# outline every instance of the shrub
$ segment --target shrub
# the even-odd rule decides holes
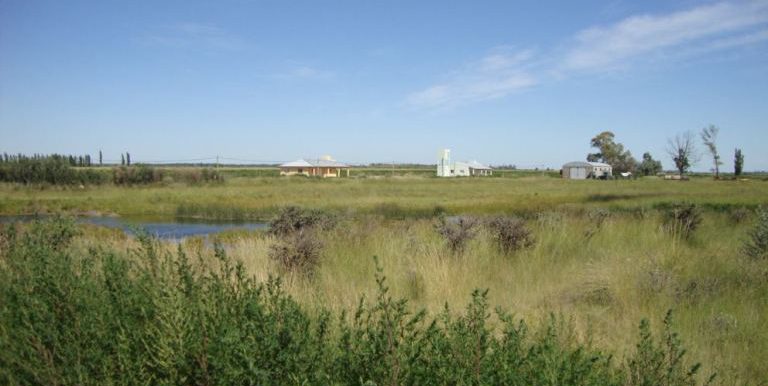
[[[476,226],[478,222],[475,218],[468,216],[461,216],[454,218],[447,218],[441,215],[435,226],[436,230],[444,239],[451,252],[455,254],[459,254],[463,252],[468,242],[476,236]]]
[[[742,207],[737,207],[739,208],[734,208],[729,211],[728,216],[731,222],[737,224],[742,223],[749,219],[750,215],[751,215],[750,211],[746,208]]]
[[[264,283],[246,275],[244,265],[232,262],[220,245],[214,244],[214,264],[188,258],[180,245],[175,254],[145,235],[139,235],[140,247],[127,254],[96,248],[83,255],[68,247],[75,227],[69,221],[57,219],[20,228],[3,227],[0,239],[11,247],[0,249],[0,384],[90,385],[145,384],[182,385],[309,384],[358,385],[362,384],[417,385],[425,384],[582,385],[694,385],[698,367],[685,365],[685,352],[667,317],[660,345],[644,321],[636,354],[626,363],[612,360],[612,355],[577,340],[569,326],[553,316],[537,330],[499,310],[491,323],[487,290],[475,290],[464,312],[444,312],[430,319],[424,311],[412,312],[406,300],[392,296],[378,262],[375,276],[378,290],[370,302],[363,296],[352,315],[321,310],[308,311],[283,291],[280,279],[270,278]]]
[[[448,212],[447,208],[441,205],[435,205],[432,210],[432,216],[437,217],[445,216]]]
[[[270,246],[269,253],[270,258],[278,262],[280,266],[289,271],[302,272],[311,274],[318,263],[323,245],[323,243],[314,231],[310,229],[305,229],[282,236],[276,243]]]
[[[336,218],[330,214],[316,210],[308,210],[293,206],[289,206],[281,209],[269,224],[269,233],[276,236],[281,237],[309,228],[318,228],[322,230],[328,230],[333,228],[336,223]]]
[[[489,220],[487,224],[489,229],[502,253],[509,254],[518,250],[532,246],[535,241],[530,230],[522,219],[516,217],[498,216]]]
[[[768,210],[762,207],[757,209],[757,221],[753,229],[750,230],[748,234],[748,238],[744,243],[742,247],[743,254],[754,259],[768,259]]]
[[[640,322],[640,340],[636,347],[636,351],[628,363],[629,375],[628,385],[635,386],[670,385],[697,385],[696,376],[700,369],[701,365],[697,363],[688,368],[683,360],[686,353],[677,334],[672,329],[672,312],[670,309],[665,316],[661,343],[656,343],[651,331],[649,322],[645,319]],[[709,384],[716,378],[713,373],[704,384]]]
[[[702,222],[701,210],[694,204],[690,203],[678,203],[670,206],[663,215],[663,220],[665,228],[670,232],[685,239],[691,238],[696,230]]]
[[[591,210],[587,215],[587,216],[591,224],[591,227],[585,231],[585,237],[589,239],[595,235],[602,227],[607,219],[609,218],[610,214],[608,210],[601,208]]]
[[[136,185],[149,184],[162,181],[163,179],[163,171],[147,165],[140,164],[133,166],[122,166],[113,168],[113,183],[116,185]]]
[[[207,168],[193,168],[189,169],[180,169],[172,171],[174,180],[192,185],[205,184],[215,184],[224,182],[224,177],[217,169]]]
[[[600,208],[596,208],[587,213],[587,217],[593,224],[597,228],[601,228],[604,223],[610,216],[610,212],[606,209]]]
[[[322,212],[303,209],[291,206],[283,208],[270,223],[269,233],[277,237],[278,241],[270,247],[269,255],[285,269],[291,271],[301,271],[310,274],[318,263],[323,245],[318,232],[322,230],[327,230],[336,225],[336,219],[332,216]]]

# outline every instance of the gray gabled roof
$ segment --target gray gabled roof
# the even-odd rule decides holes
[[[456,164],[462,164],[466,165],[470,168],[480,170],[491,170],[491,167],[485,165],[473,160],[474,161],[464,162],[456,162]]]
[[[298,160],[281,164],[280,167],[312,167],[313,165],[303,159],[299,159],[301,160]]]
[[[596,162],[577,161],[573,161],[575,162],[569,162],[563,165],[563,167],[610,167],[612,166],[606,163]]]

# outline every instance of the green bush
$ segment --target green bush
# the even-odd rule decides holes
[[[749,232],[748,237],[742,248],[742,252],[749,257],[758,260],[764,260],[768,259],[768,210],[760,207],[757,211],[757,221],[753,229]]]
[[[431,320],[424,311],[413,313],[405,300],[392,297],[380,267],[376,270],[377,294],[370,302],[363,297],[353,315],[334,315],[327,311],[308,312],[282,290],[280,279],[272,278],[262,283],[247,275],[243,266],[230,260],[221,245],[214,245],[214,262],[189,259],[180,245],[174,254],[144,234],[138,236],[141,247],[127,255],[97,248],[81,256],[68,245],[77,232],[70,220],[58,219],[30,224],[19,230],[13,225],[0,230],[0,342],[0,385],[125,385],[154,384],[169,385],[398,384],[513,385],[694,385],[698,365],[688,366],[677,336],[672,333],[668,317],[661,344],[656,344],[646,321],[642,323],[637,352],[625,362],[615,361],[610,354],[573,340],[569,326],[555,316],[532,332],[526,324],[497,309],[498,322],[491,324],[487,291],[476,290],[464,312],[456,313],[447,310]]]
[[[224,182],[224,176],[217,169],[209,168],[193,168],[189,169],[183,169],[169,170],[172,174],[172,180],[180,182],[184,182],[191,185],[210,184],[219,184]]]
[[[113,183],[116,185],[142,185],[154,183],[162,181],[163,177],[163,171],[147,165],[140,164],[133,166],[122,166],[113,168]]]

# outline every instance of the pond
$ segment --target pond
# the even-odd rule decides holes
[[[264,223],[246,222],[235,222],[182,219],[163,220],[163,221],[114,217],[103,217],[79,216],[75,218],[77,222],[123,230],[126,234],[132,234],[138,229],[143,229],[148,233],[162,239],[177,240],[195,236],[206,236],[228,230],[250,230],[265,229],[268,225]],[[45,215],[39,216],[0,216],[0,223],[27,222],[37,219],[42,219],[50,217]]]

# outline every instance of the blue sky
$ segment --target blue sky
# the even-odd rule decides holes
[[[455,158],[526,167],[557,167],[566,161],[584,159],[593,135],[609,129],[638,159],[646,150],[672,169],[665,150],[668,137],[712,124],[720,126],[719,147],[727,170],[731,170],[734,147],[744,149],[746,170],[768,170],[768,0],[723,2],[703,1],[377,1],[34,1],[0,0],[0,151],[31,153],[103,153],[112,161],[128,150],[135,161],[187,160],[215,156],[257,161],[284,161],[327,154],[347,162],[435,162],[439,148],[451,148]],[[708,170],[706,157],[695,169]]]

